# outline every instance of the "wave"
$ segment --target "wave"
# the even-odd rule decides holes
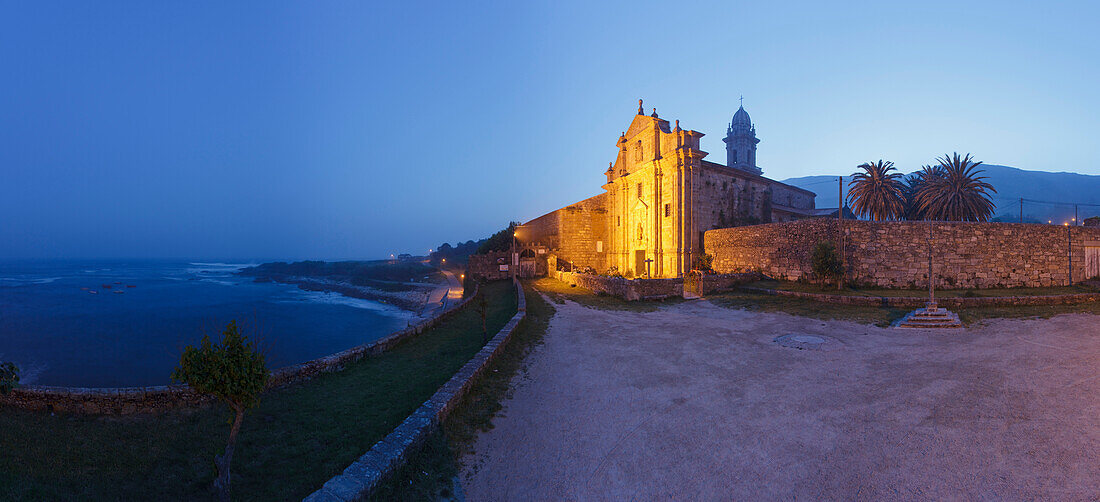
[[[40,277],[36,278],[28,277],[0,277],[0,283],[14,283],[14,285],[19,286],[30,284],[49,284],[58,280],[62,279],[62,277]]]
[[[207,282],[219,284],[229,286],[234,286],[238,284],[235,282],[215,279],[213,278],[204,278],[199,280],[202,282]]]
[[[345,296],[338,293],[315,291],[296,290],[293,295],[297,298],[282,301],[287,303],[304,302],[333,305],[338,305],[380,312],[388,315],[402,317],[412,317],[412,313],[398,307],[388,304],[376,301]]]

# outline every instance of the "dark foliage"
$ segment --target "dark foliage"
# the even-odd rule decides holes
[[[850,189],[847,198],[854,212],[861,217],[867,216],[873,221],[899,220],[904,214],[904,193],[905,185],[901,182],[902,174],[897,172],[892,162],[880,160],[876,162],[869,162],[857,166],[865,172],[855,174],[849,184]]]

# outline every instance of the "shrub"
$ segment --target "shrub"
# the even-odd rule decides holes
[[[713,256],[705,253],[701,253],[694,256],[692,266],[693,270],[697,270],[703,272],[713,272],[712,266],[713,260]]]
[[[19,385],[20,376],[19,368],[13,363],[9,362],[0,363],[0,394],[7,394]]]
[[[199,347],[189,346],[185,348],[178,366],[171,377],[174,381],[185,383],[197,392],[214,396],[228,405],[235,414],[225,454],[214,458],[219,473],[213,485],[220,500],[229,501],[230,466],[237,437],[245,411],[258,403],[260,395],[266,386],[269,376],[266,366],[264,355],[257,350],[255,343],[240,333],[235,321],[231,321],[224,332],[221,344],[214,345],[208,335],[204,335]]]
[[[843,269],[840,259],[835,247],[832,242],[824,241],[818,243],[815,247],[812,254],[812,269],[814,273],[819,279],[821,287],[824,287],[826,280],[829,278],[839,279]]]

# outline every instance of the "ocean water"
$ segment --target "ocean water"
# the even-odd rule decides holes
[[[0,361],[13,361],[21,368],[23,384],[89,387],[144,386],[167,384],[184,346],[197,343],[206,332],[216,339],[229,321],[236,320],[245,332],[258,339],[271,369],[309,360],[372,341],[406,326],[413,314],[386,304],[329,293],[302,291],[295,286],[271,283],[255,283],[234,273],[248,263],[100,261],[96,262],[0,262]]]

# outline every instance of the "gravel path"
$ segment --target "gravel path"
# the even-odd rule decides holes
[[[481,435],[461,477],[468,500],[736,500],[1027,499],[1094,500],[1100,497],[1100,318],[1079,313],[1042,320],[999,320],[953,334],[884,329],[860,324],[718,308],[705,301],[691,301],[648,313],[592,310],[573,303],[558,306],[544,344],[531,355],[493,429]],[[817,351],[780,347],[773,339],[791,333],[815,335],[826,340]]]

